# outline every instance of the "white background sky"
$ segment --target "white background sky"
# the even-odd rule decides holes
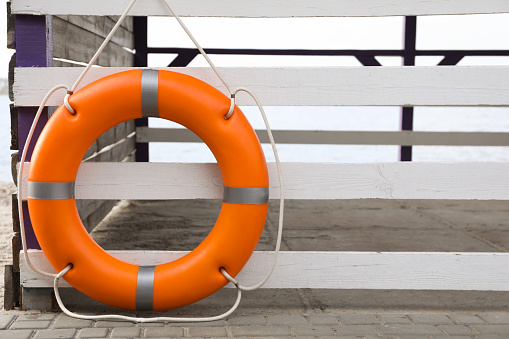
[[[203,47],[232,48],[283,48],[334,49],[397,49],[402,47],[402,31],[403,17],[385,17],[381,18],[337,18],[257,19],[183,18]],[[417,49],[509,49],[509,14],[504,14],[491,15],[418,17]],[[355,66],[360,64],[352,57],[292,57],[272,56],[260,57],[238,56],[211,56],[219,66],[253,66],[258,67],[279,65],[298,66],[320,65],[325,66]],[[157,17],[149,20],[149,45],[157,46],[192,47],[192,43],[177,25],[174,19]],[[7,77],[9,59],[12,52],[6,49],[6,6],[4,2],[0,7],[0,26],[4,33],[0,35],[0,77]],[[471,57],[463,60],[459,65],[488,64],[496,64],[509,65],[509,58],[477,58]],[[163,55],[151,55],[149,61],[152,66],[166,66],[173,56]],[[418,57],[417,65],[434,65],[440,60],[436,57]],[[382,65],[400,65],[400,58],[379,58]],[[191,65],[198,66],[206,66],[199,56]]]

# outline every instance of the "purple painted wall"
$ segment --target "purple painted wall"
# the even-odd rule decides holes
[[[53,61],[52,24],[51,17],[42,16],[20,15],[15,15],[16,67],[45,67],[52,66]],[[22,151],[31,126],[37,111],[37,107],[18,107],[18,134],[19,156],[18,160],[20,160]],[[27,247],[30,249],[41,249],[34,234],[28,211],[26,201],[23,205],[25,224],[25,230],[27,238]],[[30,161],[34,145],[48,118],[48,111],[46,107],[39,121],[30,146],[27,155],[26,161]]]

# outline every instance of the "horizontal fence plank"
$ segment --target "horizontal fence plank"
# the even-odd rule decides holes
[[[258,96],[262,104],[268,106],[505,106],[509,105],[509,66],[450,67],[324,67],[242,68],[218,68],[233,89],[239,86],[250,88]],[[81,72],[80,68],[15,68],[14,103],[18,106],[38,106],[49,89],[58,84],[72,84]],[[194,76],[227,93],[225,88],[210,68],[165,68]],[[131,68],[92,68],[82,82],[81,86],[108,75]],[[62,103],[65,92],[60,90],[48,101],[48,105],[58,105]],[[254,105],[252,99],[241,93],[236,101],[240,105]]]
[[[279,144],[319,144],[342,145],[434,145],[461,146],[509,146],[509,133],[469,132],[425,132],[403,131],[328,131],[315,130],[311,131],[299,130],[272,130],[275,141]],[[188,129],[176,128],[162,128],[136,127],[136,142],[203,142],[199,137]],[[267,130],[255,130],[261,143],[269,143]]]
[[[447,0],[430,0],[426,1],[416,0],[324,0],[310,1],[272,0],[243,0],[199,1],[173,0],[171,5],[180,16],[229,17],[324,17],[416,15],[467,14],[494,13],[509,12],[509,5],[506,0]],[[89,15],[121,15],[130,0],[103,1],[99,0],[89,0],[85,2],[78,0],[15,0],[11,6],[14,14]],[[169,12],[162,0],[139,0],[132,9],[129,15],[144,16],[168,16]]]
[[[285,188],[285,198],[290,199],[451,199],[509,200],[509,163],[402,163],[341,164],[337,163],[282,163]],[[76,199],[129,199],[148,200],[171,199],[222,199],[223,188],[221,175],[217,164],[161,163],[82,163],[77,175],[76,188]],[[269,196],[273,199],[279,198],[277,173],[274,163],[268,163],[271,186]],[[25,198],[29,164],[27,162],[22,189]]]
[[[509,253],[474,253],[412,252],[308,252],[293,251],[289,252],[281,252],[274,272],[263,288],[368,289],[442,290],[464,290],[509,291]],[[122,260],[140,265],[154,265],[173,261],[185,255],[187,252],[127,251],[109,251],[113,255]],[[250,285],[258,282],[266,273],[272,261],[273,252],[255,252],[237,278],[242,284]],[[44,277],[32,272],[27,266],[21,253],[21,285],[26,288],[31,287],[53,287],[53,278]],[[30,258],[36,267],[53,272],[42,251],[30,250]],[[66,287],[70,286],[63,280],[59,286]]]

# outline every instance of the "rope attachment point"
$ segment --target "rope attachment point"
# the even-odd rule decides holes
[[[67,109],[70,113],[72,115],[76,115],[76,111],[72,108],[69,102],[69,98],[73,93],[73,91],[69,90],[67,90],[67,92],[64,98],[64,103]]]
[[[232,93],[231,96],[231,101],[229,110],[225,116],[224,114],[224,119],[226,120],[230,119],[233,114],[235,106],[235,94],[237,93]]]

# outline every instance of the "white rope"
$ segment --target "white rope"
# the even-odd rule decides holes
[[[270,277],[277,263],[277,259],[279,254],[282,236],[284,213],[284,190],[283,179],[280,161],[275,143],[270,126],[263,107],[256,95],[246,88],[240,87],[234,91],[234,95],[232,97],[232,102],[238,92],[245,92],[253,98],[262,116],[272,148],[278,173],[280,196],[280,205],[277,240],[276,243],[273,260],[270,268],[265,277],[257,284],[250,286],[244,286],[239,283],[232,277],[228,274],[224,268],[221,268],[221,271],[226,278],[240,289],[246,291],[250,291],[255,290],[263,286]]]
[[[225,79],[220,74],[214,64],[172,7],[167,0],[163,0],[165,4],[200,52],[231,95],[231,104],[229,110],[225,115],[225,119],[229,119],[233,113],[235,105],[235,95],[241,91],[248,93],[255,101],[259,109],[265,124],[276,162],[280,188],[280,208],[278,233],[272,265],[265,277],[258,284],[251,286],[242,286],[222,268],[219,269],[225,277],[237,287],[237,298],[235,304],[226,312],[218,316],[197,318],[183,318],[163,317],[141,318],[118,315],[83,315],[71,312],[66,308],[61,299],[58,288],[58,280],[72,268],[71,263],[57,275],[39,270],[30,262],[27,250],[22,211],[22,199],[21,192],[23,168],[27,150],[40,115],[49,97],[58,89],[65,88],[67,93],[64,99],[64,104],[71,114],[77,114],[69,103],[69,98],[102,52],[137,0],[132,0],[90,61],[70,89],[64,85],[59,85],[50,90],[41,103],[33,123],[22,154],[22,160],[20,170],[18,174],[18,205],[20,217],[22,239],[25,259],[31,269],[40,274],[54,278],[54,289],[57,302],[62,311],[69,316],[80,319],[96,320],[103,319],[123,320],[137,322],[154,322],[158,321],[175,322],[205,322],[223,319],[233,313],[240,303],[242,290],[248,291],[260,288],[270,277],[276,265],[281,243],[283,225],[284,205],[284,192],[281,167],[279,158],[271,130],[263,107],[256,96],[246,88],[237,88],[233,93]]]
[[[18,209],[23,250],[25,261],[33,271],[45,276],[51,277],[55,277],[56,274],[43,271],[35,267],[31,262],[28,255],[24,223],[23,210],[23,206],[22,204],[23,200],[22,191],[24,166],[27,152],[39,119],[46,104],[46,103],[53,93],[59,89],[68,89],[67,85],[57,85],[48,92],[41,103],[36,114],[23,148],[22,155],[18,172],[17,181]]]
[[[93,320],[117,320],[137,322],[141,323],[152,322],[209,322],[223,319],[232,314],[236,310],[240,303],[241,297],[241,289],[237,287],[237,296],[235,304],[227,311],[220,315],[211,317],[199,318],[187,318],[165,317],[142,318],[118,315],[84,315],[75,313],[68,310],[63,303],[60,296],[58,288],[58,280],[69,271],[73,267],[71,263],[59,273],[60,274],[55,275],[53,287],[54,287],[55,297],[60,308],[68,316],[80,319]]]

